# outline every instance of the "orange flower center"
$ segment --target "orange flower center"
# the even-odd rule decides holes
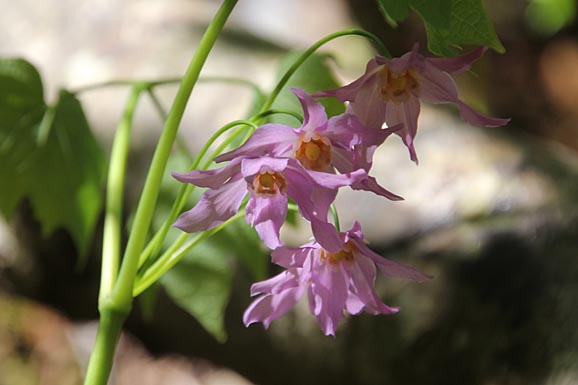
[[[284,176],[280,173],[275,172],[267,170],[262,170],[255,178],[253,182],[253,190],[258,193],[262,194],[273,195],[277,194],[279,192],[284,193],[286,186],[286,181]]]
[[[339,252],[335,253],[328,252],[328,251],[323,249],[321,253],[321,259],[325,260],[331,264],[337,264],[343,261],[354,261],[354,250],[353,246],[348,243],[347,242]]]
[[[332,153],[330,144],[326,143],[322,138],[311,138],[308,140],[301,140],[301,142],[295,153],[295,158],[300,161],[305,168],[317,171],[325,170],[330,166],[332,158]]]
[[[408,100],[411,94],[417,95],[419,92],[419,83],[412,70],[407,70],[400,74],[394,72],[385,64],[384,68],[380,71],[379,75],[380,93],[385,101],[404,102]]]

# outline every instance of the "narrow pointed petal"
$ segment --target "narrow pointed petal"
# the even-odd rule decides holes
[[[347,281],[344,276],[343,272],[339,266],[334,266],[330,264],[323,264],[317,273],[312,278],[316,283],[314,291],[320,300],[321,306],[315,315],[316,315],[321,328],[325,334],[334,336],[340,320],[343,318],[343,310],[345,309],[348,296],[347,291]]]
[[[370,176],[360,182],[352,184],[351,188],[355,190],[360,190],[372,192],[377,195],[382,196],[390,200],[395,201],[399,201],[404,200],[404,198],[384,188],[378,184],[377,180],[373,177]]]
[[[382,64],[379,64],[375,58],[368,62],[364,75],[348,85],[332,90],[321,91],[314,94],[314,98],[325,97],[335,97],[342,102],[349,101],[354,101],[360,89],[364,87],[375,75],[382,68]]]
[[[440,71],[431,64],[426,63],[424,70],[420,75],[422,80],[421,84],[420,95],[424,100],[437,104],[442,103],[454,103],[458,106],[462,120],[470,124],[483,127],[485,126],[492,127],[506,125],[510,119],[500,119],[488,117],[473,110],[459,99],[456,85],[453,79],[446,73]]]
[[[456,103],[460,112],[460,116],[463,121],[475,126],[482,127],[498,127],[503,126],[509,123],[510,119],[493,118],[482,114],[474,110],[466,104],[459,99]]]
[[[355,291],[361,302],[365,304],[364,309],[367,313],[374,314],[391,314],[396,313],[400,310],[388,306],[382,302],[374,289],[376,274],[376,270],[375,265],[371,259],[361,256],[357,256],[356,263],[351,264],[350,268],[352,285],[355,289]]]
[[[301,89],[297,88],[291,88],[291,90],[298,98],[304,113],[304,119],[302,129],[307,132],[316,132],[320,127],[324,129],[327,123],[327,115],[323,105],[315,100],[312,95]]]
[[[360,253],[370,258],[379,268],[382,274],[394,278],[413,280],[414,281],[421,282],[434,278],[431,276],[423,273],[411,266],[386,259],[368,248],[362,240],[356,239],[354,241],[355,245]]]
[[[285,290],[276,295],[266,295],[257,299],[248,307],[243,316],[243,321],[246,327],[256,322],[262,322],[265,328],[267,329],[272,321],[285,314],[294,307],[303,293],[304,289],[303,287],[297,286],[297,287]]]
[[[473,64],[482,57],[487,50],[487,47],[481,47],[470,52],[455,58],[426,58],[426,60],[438,69],[445,72],[450,73],[461,73],[466,71],[470,69]]]
[[[241,159],[236,159],[225,166],[217,169],[209,170],[195,170],[184,173],[172,172],[171,175],[180,182],[193,184],[199,187],[205,187],[213,189],[217,189],[227,181],[232,175],[240,170]]]
[[[289,269],[277,275],[266,280],[254,283],[251,287],[250,292],[251,297],[261,294],[277,294],[285,290],[299,286],[301,283],[299,275],[302,271],[298,269]]]
[[[281,247],[274,250],[271,256],[272,262],[278,265],[286,268],[293,267],[303,267],[305,260],[315,249],[307,247]]]
[[[420,109],[419,99],[412,96],[407,101],[398,104],[390,103],[387,108],[386,119],[388,126],[393,126],[402,123],[404,128],[396,132],[409,149],[411,161],[418,162],[413,142],[417,132],[417,126]]]
[[[268,124],[258,128],[248,140],[240,147],[232,151],[223,154],[215,158],[215,162],[221,162],[231,160],[241,156],[260,157],[258,156],[269,155],[277,156],[282,155],[292,150],[293,143],[299,139],[295,129],[291,127],[279,124]]]
[[[244,197],[247,194],[246,183],[239,173],[238,173],[226,184],[215,190],[208,190],[202,195],[200,200],[192,209],[181,214],[173,226],[190,233],[208,230],[219,225],[237,213]]]
[[[273,196],[263,196],[253,193],[246,207],[246,219],[249,224],[254,227],[261,239],[269,249],[274,249],[282,245],[279,236],[280,229],[286,219],[287,209],[287,196],[280,194]]]

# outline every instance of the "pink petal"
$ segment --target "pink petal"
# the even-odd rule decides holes
[[[277,294],[285,290],[299,286],[302,282],[300,275],[303,271],[300,269],[289,269],[273,277],[266,280],[254,283],[251,287],[250,292],[251,297],[260,294]]]
[[[379,185],[374,177],[368,177],[360,182],[352,184],[351,188],[355,190],[360,190],[369,191],[393,201],[397,201],[404,200],[404,198],[400,196],[395,194]]]
[[[424,100],[429,102],[438,104],[443,103],[454,103],[458,106],[462,120],[472,125],[492,127],[506,125],[510,119],[498,119],[488,117],[473,110],[459,99],[456,85],[453,79],[446,73],[439,70],[431,64],[425,63],[424,69],[420,76],[420,97]]]
[[[210,170],[195,170],[185,173],[172,172],[171,175],[176,179],[181,182],[193,184],[200,187],[207,187],[213,189],[217,189],[231,177],[235,173],[239,171],[240,167],[241,159],[236,159],[225,166],[221,168]]]
[[[365,86],[382,67],[382,65],[377,63],[376,57],[368,62],[365,73],[359,78],[350,84],[337,89],[317,92],[313,95],[315,98],[324,97],[335,97],[342,102],[349,101],[354,101],[361,88]]]
[[[285,220],[287,212],[287,196],[281,194],[277,194],[273,196],[263,196],[253,193],[246,207],[246,219],[249,224],[254,227],[260,237],[268,248],[274,249],[282,245],[279,236],[280,229]]]
[[[272,262],[283,267],[289,268],[290,267],[302,267],[306,258],[312,253],[315,249],[311,247],[281,247],[276,249],[272,253]]]
[[[312,95],[301,89],[297,88],[291,88],[291,90],[298,98],[304,113],[304,118],[302,128],[305,132],[314,132],[324,128],[327,123],[327,117],[324,106],[315,100]]]
[[[215,158],[215,162],[221,162],[231,160],[241,156],[259,157],[265,155],[282,155],[293,149],[293,143],[299,139],[295,129],[291,127],[279,124],[268,124],[258,128],[248,140],[240,147],[232,151],[223,154]]]
[[[463,121],[476,126],[485,127],[497,127],[506,125],[511,119],[492,118],[479,113],[460,100],[455,103],[457,103],[461,118]]]
[[[251,178],[255,175],[261,172],[264,168],[274,172],[283,173],[287,167],[289,160],[288,158],[276,158],[263,156],[258,158],[246,158],[242,160],[241,165],[241,172],[246,179]]]
[[[255,322],[262,322],[265,328],[268,328],[271,322],[283,315],[293,308],[303,293],[304,287],[299,286],[294,288],[288,289],[276,295],[265,295],[255,300],[246,310],[243,316],[243,321],[246,327]]]
[[[408,100],[402,103],[389,103],[386,113],[386,121],[388,126],[394,126],[399,124],[403,124],[403,129],[397,132],[410,151],[410,157],[414,162],[418,162],[416,153],[414,147],[413,140],[417,132],[418,117],[420,112],[420,104],[418,99],[414,96],[410,96]]]
[[[470,69],[473,64],[482,57],[487,50],[487,47],[481,47],[466,54],[453,58],[426,58],[426,60],[438,69],[444,72],[453,73],[461,73],[466,71]]]
[[[208,190],[202,195],[200,200],[192,209],[181,214],[173,226],[190,233],[208,230],[219,225],[237,213],[244,197],[247,194],[246,183],[239,173],[231,178],[228,182],[219,188],[214,190]]]
[[[397,308],[392,308],[382,303],[375,291],[374,288],[376,273],[375,265],[371,259],[357,255],[354,263],[350,264],[351,281],[356,294],[361,302],[364,303],[364,309],[367,313],[374,314],[390,314],[399,312]]]
[[[369,249],[362,240],[358,239],[353,240],[353,241],[360,254],[361,254],[371,259],[379,268],[382,274],[394,278],[413,280],[418,282],[422,282],[434,278],[431,276],[420,272],[412,266],[388,260]]]
[[[326,335],[334,335],[340,320],[343,316],[343,310],[345,309],[348,296],[347,287],[348,283],[343,271],[339,265],[335,265],[323,263],[318,271],[312,277],[313,284],[310,287],[318,305],[315,313],[321,328]]]

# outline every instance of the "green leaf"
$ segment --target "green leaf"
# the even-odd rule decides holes
[[[410,4],[423,18],[428,36],[428,44],[430,51],[443,56],[455,56],[460,53],[459,48],[463,45],[470,45],[487,46],[501,53],[506,51],[497,36],[481,0],[410,0]]]
[[[16,206],[26,193],[26,184],[23,177],[31,166],[30,158],[34,151],[35,143],[35,130],[43,115],[46,108],[43,98],[43,89],[39,74],[31,64],[21,59],[0,59],[0,178],[3,182],[0,192],[0,213],[10,219]]]
[[[85,255],[92,239],[95,225],[102,206],[102,193],[101,188],[105,173],[105,163],[102,151],[90,130],[82,108],[75,96],[65,91],[61,91],[54,113],[54,120],[44,145],[36,148],[31,160],[32,165],[26,174],[28,195],[35,213],[42,224],[44,233],[48,235],[59,227],[65,228],[72,236],[78,248],[80,255]]]
[[[43,98],[43,88],[40,76],[34,66],[22,59],[0,59],[0,180],[4,181],[0,194],[0,214],[10,218],[17,204],[24,198],[28,198],[45,235],[52,233],[56,228],[63,227],[72,235],[80,255],[86,255],[87,249],[93,238],[93,231],[102,205],[101,188],[104,177],[104,156],[90,130],[80,103],[72,94],[61,91],[57,105],[47,108]],[[44,119],[42,141],[38,141],[39,128],[46,114],[50,119]]]
[[[400,22],[406,19],[409,13],[409,0],[377,0],[378,5],[385,16],[391,18],[395,22]]]
[[[331,56],[327,54],[312,54],[300,67],[289,80],[287,84],[280,93],[272,107],[274,109],[281,109],[294,111],[303,114],[302,109],[297,98],[289,89],[293,87],[301,88],[310,93],[322,90],[331,89],[341,87],[335,78],[327,62]],[[334,98],[325,98],[320,100],[324,106],[329,117],[343,113],[345,109],[344,105]],[[281,78],[289,68],[302,53],[290,53],[282,59],[280,66],[279,78]],[[289,116],[281,115],[276,115],[272,117],[271,121],[292,126],[298,126],[299,124],[295,119]]]
[[[227,254],[205,242],[199,246],[172,269],[163,276],[160,281],[170,297],[181,307],[194,317],[202,326],[220,342],[224,342],[227,338],[224,323],[224,313],[229,299],[232,277]]]

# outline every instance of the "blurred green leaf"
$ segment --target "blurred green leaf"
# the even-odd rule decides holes
[[[60,92],[58,104],[48,109],[43,98],[43,88],[39,73],[31,64],[21,59],[0,59],[0,179],[4,182],[0,191],[0,212],[9,219],[20,199],[28,198],[46,236],[61,226],[70,233],[81,255],[86,255],[102,204],[101,187],[104,180],[105,166],[103,153],[90,130],[80,103],[73,95],[64,91]],[[42,141],[38,141],[39,127],[47,111],[52,115],[45,121]]]
[[[10,218],[17,204],[26,193],[26,185],[23,177],[31,165],[30,158],[35,148],[35,132],[46,108],[43,98],[43,89],[39,74],[31,64],[21,59],[0,59],[0,178],[2,185],[0,192],[0,211],[5,217]]]
[[[396,22],[400,22],[407,18],[409,11],[409,0],[377,0],[381,11],[386,17],[391,19],[390,23],[391,25],[391,21]]]
[[[531,28],[537,32],[546,35],[552,35],[571,23],[575,20],[577,12],[577,5],[576,0],[530,0],[526,14],[528,22]]]
[[[228,261],[228,256],[234,252],[227,253],[206,242],[199,246],[172,269],[161,278],[161,283],[169,295],[176,303],[190,314],[211,334],[220,342],[224,342],[227,338],[224,323],[224,315],[229,298],[232,278],[231,266]]]
[[[332,57],[327,54],[314,54],[307,59],[293,75],[280,93],[272,107],[274,109],[281,109],[294,111],[303,114],[302,109],[297,98],[289,89],[293,87],[301,88],[310,93],[322,90],[331,89],[340,87],[329,66],[327,61]],[[345,109],[344,105],[334,98],[325,98],[320,101],[324,106],[329,117],[343,113]],[[281,61],[279,73],[279,79],[283,76],[290,67],[301,54],[298,52],[287,54]],[[295,127],[299,126],[299,122],[293,117],[282,115],[276,115],[271,118],[272,122],[284,124]]]
[[[464,45],[487,46],[503,54],[505,50],[497,36],[481,0],[410,0],[412,6],[423,18],[428,36],[428,48],[434,53],[444,56],[455,56],[461,52],[457,49]]]
[[[31,159],[32,166],[26,176],[28,180],[28,196],[37,217],[42,224],[44,233],[49,234],[59,227],[64,227],[72,236],[79,250],[80,255],[85,255],[93,237],[93,233],[102,205],[102,186],[105,174],[105,162],[103,152],[92,134],[80,103],[73,94],[61,90],[55,110],[54,120],[44,145],[36,148]]]

